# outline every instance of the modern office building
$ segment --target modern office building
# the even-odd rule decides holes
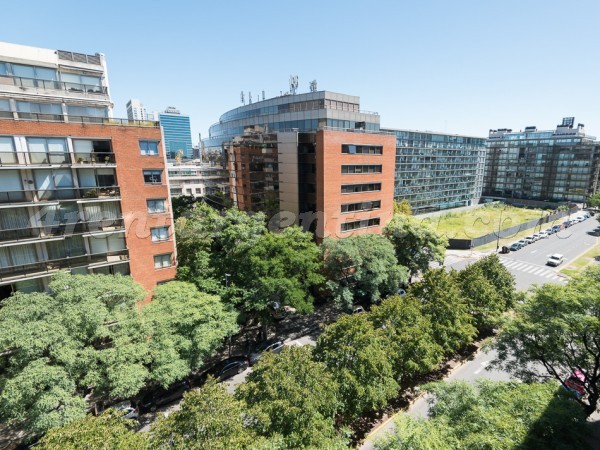
[[[158,114],[158,119],[163,129],[165,150],[169,159],[175,159],[181,150],[181,156],[186,159],[193,159],[193,148],[191,135],[190,120],[189,116],[183,115],[175,107],[168,107],[164,112]]]
[[[393,204],[395,137],[386,133],[326,129],[313,132],[283,131],[265,134],[260,130],[248,128],[243,136],[235,138],[225,145],[230,176],[231,197],[238,208],[250,211],[264,211],[268,214],[271,227],[284,227],[295,223],[313,232],[319,241],[326,237],[340,238],[367,232],[380,233],[393,215]]]
[[[198,198],[213,195],[217,192],[229,193],[229,183],[228,172],[222,167],[200,162],[199,160],[190,160],[192,161],[174,162],[167,162],[167,168],[171,197],[184,196],[192,196]]]
[[[408,200],[415,214],[471,205],[479,203],[482,192],[486,151],[485,138],[408,130],[384,129],[396,135],[396,152],[394,197],[396,201]]]
[[[0,298],[7,297],[13,290],[34,291],[46,289],[50,276],[61,269],[80,274],[111,273],[129,274],[150,292],[157,283],[173,279],[175,275],[175,249],[161,132],[158,123],[113,118],[105,60],[102,54],[93,55],[0,43]]]
[[[483,196],[495,198],[520,199],[559,202],[585,202],[587,197],[598,190],[600,144],[595,137],[586,135],[583,123],[574,127],[574,117],[567,117],[553,130],[539,130],[534,126],[527,126],[524,131],[514,132],[509,129],[490,130],[489,134],[487,162],[485,168]]]
[[[158,112],[148,112],[144,106],[139,99],[130,99],[126,105],[127,112],[127,116],[129,120],[151,121],[158,121]]]

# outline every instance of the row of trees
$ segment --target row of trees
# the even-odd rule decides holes
[[[156,383],[166,387],[203,365],[228,335],[237,332],[236,313],[225,307],[218,297],[202,293],[192,284],[177,281],[158,286],[152,302],[140,307],[146,292],[129,277],[60,273],[54,276],[50,284],[50,293],[30,293],[18,292],[3,302],[0,311],[0,347],[3,351],[0,361],[0,420],[36,435],[84,416],[94,399],[129,398],[135,395],[148,383]]]
[[[479,284],[482,292],[503,292],[494,298],[498,304],[482,307],[480,298],[466,297],[463,290],[467,284],[457,271],[448,273],[442,269],[431,270],[402,297],[396,295],[386,299],[368,313],[345,315],[325,329],[318,339],[316,347],[290,347],[278,355],[266,354],[232,396],[210,382],[202,390],[187,393],[180,410],[159,421],[148,436],[147,444],[152,447],[223,448],[346,448],[349,440],[348,426],[365,413],[385,406],[389,400],[397,396],[401,386],[436,367],[445,357],[471,342],[478,330],[476,316],[483,327],[497,323],[504,309],[514,301],[514,287],[510,276],[494,255],[467,268],[480,274]],[[47,439],[63,439],[84,425],[79,423],[49,434]]]

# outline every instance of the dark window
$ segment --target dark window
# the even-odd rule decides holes
[[[342,144],[342,153],[349,154],[365,154],[382,155],[383,146],[366,145]]]
[[[341,165],[342,174],[352,174],[373,173],[382,173],[382,165]]]
[[[342,223],[341,226],[341,231],[344,232],[371,227],[380,225],[380,218],[373,218],[367,219],[357,221]]]
[[[362,192],[377,191],[381,191],[381,183],[367,183],[363,184],[358,184],[342,185],[341,190],[342,194],[358,193]]]
[[[161,184],[162,182],[162,170],[144,170],[143,173],[144,178],[144,182],[148,184]]]
[[[158,143],[157,141],[153,141],[141,140],[140,142],[139,140],[141,156],[142,155],[158,155]]]
[[[381,201],[379,199],[374,201],[370,201],[354,203],[341,205],[341,212],[346,213],[362,211],[369,211],[373,210],[380,209],[381,205]]]

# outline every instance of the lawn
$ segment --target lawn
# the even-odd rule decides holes
[[[452,239],[471,239],[498,231],[499,225],[501,229],[507,228],[545,216],[550,212],[539,209],[528,209],[515,207],[503,204],[489,204],[481,208],[470,211],[455,213],[451,212],[445,215],[426,219],[438,232]],[[513,240],[514,236],[508,239]],[[531,231],[526,231],[526,235]]]
[[[572,261],[562,269],[561,268],[560,272],[568,276],[573,276],[581,272],[585,268],[597,261],[600,256],[600,242],[597,242],[596,245],[589,250],[577,259]]]

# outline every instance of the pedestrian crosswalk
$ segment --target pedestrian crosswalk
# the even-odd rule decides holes
[[[549,269],[540,266],[511,259],[501,257],[500,260],[503,265],[508,269],[512,271],[518,271],[548,279],[554,282],[561,283],[566,282],[566,278],[561,276],[557,275],[557,273]]]

